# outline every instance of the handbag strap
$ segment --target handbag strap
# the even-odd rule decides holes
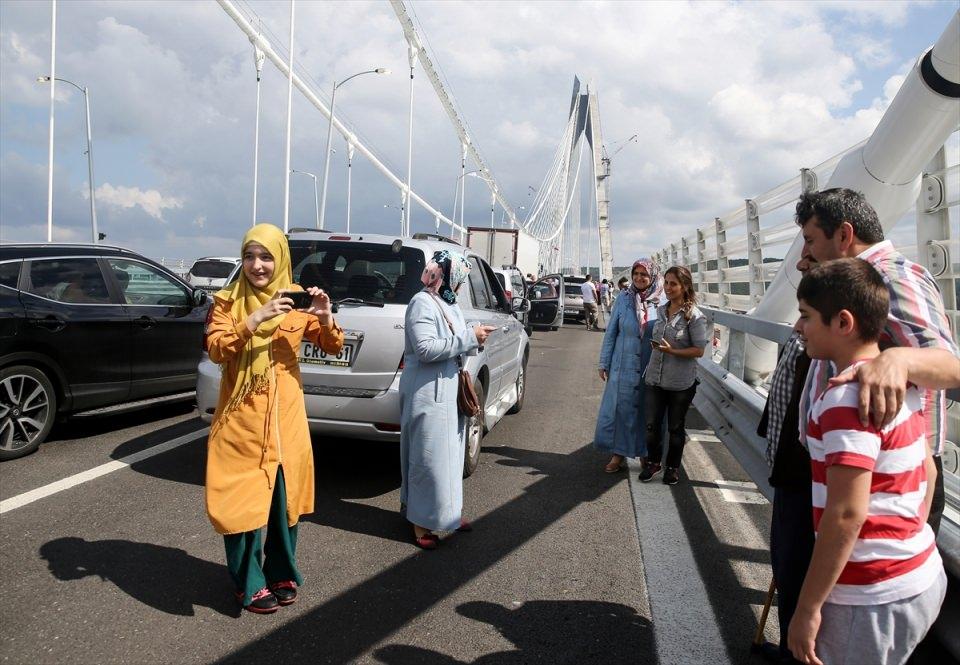
[[[431,297],[433,299],[445,321],[452,335],[456,338],[456,334],[452,323],[446,313],[437,297],[433,293],[427,292]],[[462,370],[463,368],[463,363],[460,353],[456,356],[458,368]]]

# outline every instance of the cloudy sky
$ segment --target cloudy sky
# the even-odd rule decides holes
[[[605,140],[610,147],[637,132],[640,141],[621,150],[613,162],[611,206],[615,264],[624,264],[697,227],[869,135],[918,54],[938,38],[956,8],[956,2],[873,2],[855,0],[818,3],[425,2],[406,3],[423,28],[431,56],[441,67],[480,150],[515,207],[529,203],[528,186],[540,184],[563,131],[574,74],[598,91]],[[215,1],[105,2],[74,0],[58,4],[56,75],[90,87],[99,227],[110,241],[160,259],[234,254],[251,217],[253,137],[256,83],[251,44]],[[337,110],[401,178],[405,174],[408,89],[405,40],[388,2],[298,0],[294,67],[313,80],[324,100],[333,81],[367,68],[390,67],[391,76],[363,76],[338,91]],[[50,68],[50,2],[2,0],[0,8],[0,243],[46,239],[48,88],[35,80]],[[87,241],[90,235],[82,94],[63,84],[57,86],[54,209],[54,240]],[[425,76],[416,79],[413,182],[416,192],[450,215],[459,165],[459,142]],[[268,61],[263,71],[258,219],[282,224],[286,81]],[[399,225],[397,190],[359,155],[354,162],[352,227],[357,231],[394,233]],[[326,119],[294,91],[292,168],[322,173]],[[345,222],[346,146],[335,134],[326,227],[341,230]],[[273,44],[284,49],[289,27],[288,2],[253,0],[240,4],[260,17]],[[295,174],[291,182],[290,225],[313,226],[315,219],[313,182]],[[487,224],[490,200],[473,178],[467,183],[467,223]],[[433,218],[415,208],[413,230],[432,230]]]

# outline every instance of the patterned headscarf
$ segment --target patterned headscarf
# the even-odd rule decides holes
[[[277,291],[301,290],[299,286],[292,283],[292,266],[287,238],[279,228],[271,224],[261,223],[251,228],[244,236],[241,247],[241,257],[250,243],[259,244],[269,252],[274,260],[274,272],[269,283],[262,290],[251,284],[242,270],[236,280],[214,295],[215,299],[230,305],[230,312],[235,322],[242,323],[248,316],[268,302]],[[246,396],[266,390],[270,384],[269,349],[273,334],[286,315],[281,315],[261,323],[254,334],[241,351],[237,360],[238,374],[224,415],[240,403]],[[225,371],[223,380],[228,379]]]
[[[426,291],[438,295],[451,305],[456,303],[456,289],[465,282],[471,269],[466,259],[462,254],[448,250],[436,251],[424,269],[421,278]]]
[[[647,305],[657,306],[663,294],[663,282],[658,265],[650,258],[641,258],[634,262],[631,268],[631,273],[628,291],[635,299],[636,315],[642,332],[647,320]],[[643,266],[647,271],[650,277],[650,285],[643,291],[638,290],[633,282],[632,273],[639,266]]]

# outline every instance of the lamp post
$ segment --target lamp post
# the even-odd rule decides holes
[[[318,177],[313,173],[291,169],[290,173],[297,173],[311,177],[314,182],[316,218],[317,229],[321,229],[320,212],[317,185]]]
[[[89,189],[90,209],[92,229],[92,240],[94,244],[98,244],[99,240],[98,229],[95,205],[95,192],[93,162],[92,151],[92,140],[91,123],[89,103],[89,92],[87,86],[81,86],[69,80],[62,78],[56,77],[52,80],[62,82],[71,85],[83,93],[85,102],[85,113],[88,171]],[[39,76],[36,81],[46,83],[51,82],[51,77],[47,76]]]
[[[251,36],[251,41],[254,46],[254,53],[257,83],[256,88],[257,92],[256,99],[254,153],[253,193],[252,200],[252,226],[256,225],[257,203],[258,177],[259,119],[261,96],[261,86],[262,70],[265,59],[265,54],[256,41]]]
[[[322,228],[324,220],[327,194],[331,147],[332,136],[336,96],[337,89],[352,79],[362,75],[374,73],[379,74],[389,74],[391,70],[384,68],[377,68],[354,74],[339,82],[334,81],[331,100],[328,127],[327,144],[325,155],[325,162],[323,176],[322,197],[320,205],[320,214],[318,226]]]
[[[56,36],[56,29],[57,7],[56,0],[52,0],[51,5],[51,55],[50,76],[46,78],[50,83],[49,124],[48,149],[48,181],[47,204],[47,242],[52,242],[53,167],[54,149],[54,114],[55,92]]]
[[[410,235],[411,225],[411,208],[410,203],[412,163],[413,119],[414,75],[414,66],[421,47],[415,36],[408,40],[408,58],[410,73],[408,126],[408,158],[406,180],[406,186],[404,194],[404,209],[405,216],[404,225],[405,235]]]
[[[352,161],[355,150],[354,144],[351,141],[348,145],[348,167],[347,190],[346,219],[346,232],[350,233],[351,204],[352,188]]]

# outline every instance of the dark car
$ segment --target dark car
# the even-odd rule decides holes
[[[84,412],[114,412],[150,405],[162,400],[186,399],[193,395],[202,348],[203,327],[208,308],[206,292],[192,287],[157,263],[126,249],[97,245],[44,245],[0,245],[0,459],[11,459],[33,452],[46,437],[57,417]]]

